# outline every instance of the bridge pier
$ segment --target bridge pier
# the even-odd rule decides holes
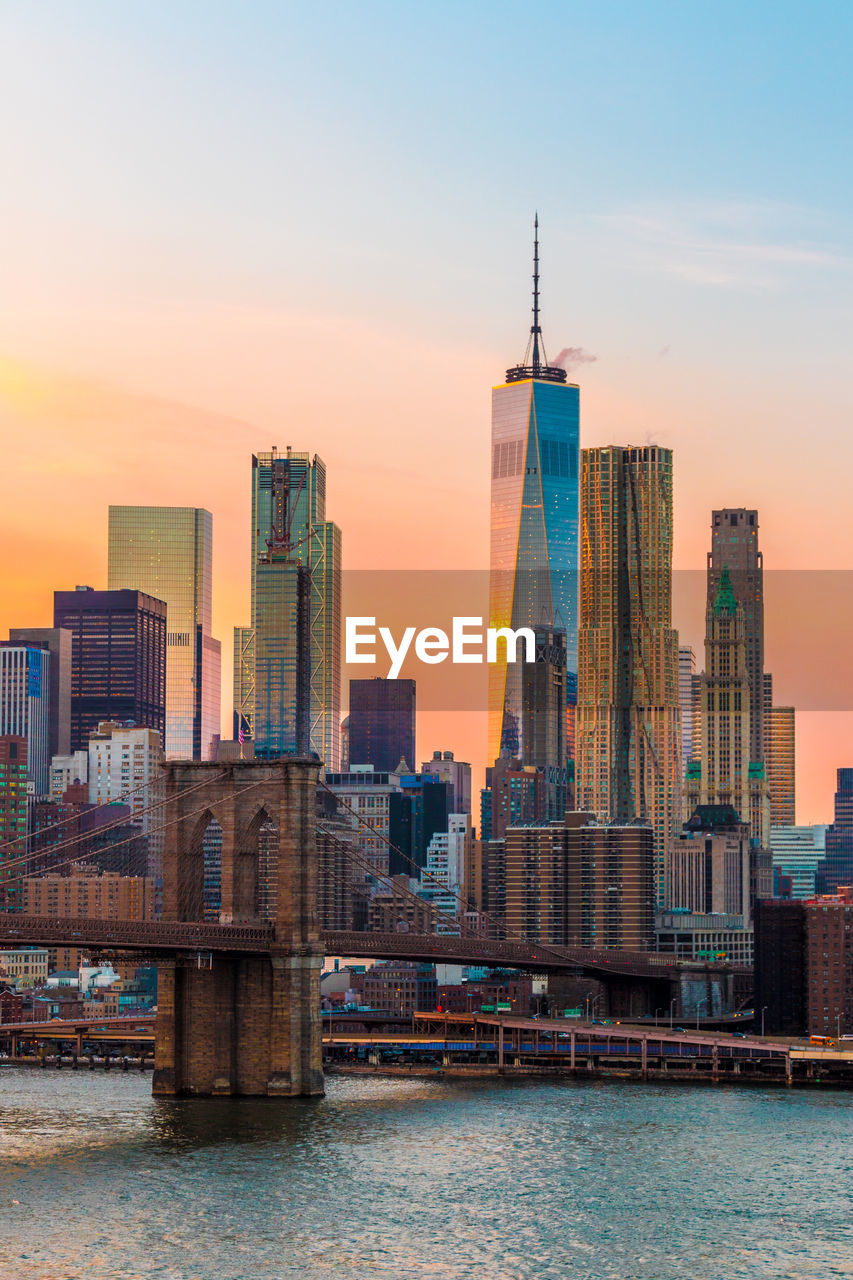
[[[266,923],[260,913],[259,831],[266,822],[278,832],[273,935],[269,951],[251,954],[234,950],[205,953],[204,962],[175,958],[159,965],[153,1092],[155,1096],[307,1096],[323,1094],[319,979],[324,951],[316,920],[315,788],[319,764],[315,761],[288,759],[268,762],[235,762],[226,767],[207,763],[168,762],[164,765],[168,828],[164,858],[164,918],[179,921],[197,920],[203,897],[203,836],[211,817],[216,816],[222,830],[222,925]]]

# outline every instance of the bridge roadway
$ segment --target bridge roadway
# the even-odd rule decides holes
[[[482,965],[546,972],[581,970],[589,975],[653,979],[663,982],[677,982],[684,971],[743,972],[730,964],[686,961],[655,953],[570,948],[479,938],[399,933],[324,932],[325,954],[346,957]],[[188,922],[107,920],[30,916],[14,913],[0,913],[0,946],[44,945],[111,949],[172,957],[177,954],[201,952],[239,954],[268,953],[275,945],[274,926],[264,923],[226,925]]]

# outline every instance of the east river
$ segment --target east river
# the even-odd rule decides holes
[[[151,1075],[8,1069],[0,1070],[0,1275],[6,1280],[260,1280],[392,1277],[578,1280],[737,1280],[741,1277],[816,1280],[853,1274],[853,1094],[588,1082],[458,1082],[428,1079],[332,1078],[323,1100],[162,1102],[150,1098]]]

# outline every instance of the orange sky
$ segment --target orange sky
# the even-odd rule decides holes
[[[499,359],[473,348],[462,362],[418,339],[348,326],[349,338],[334,355],[335,377],[323,375],[329,352],[318,340],[321,331],[348,327],[327,317],[309,326],[270,314],[248,312],[207,315],[204,344],[186,338],[185,317],[169,316],[163,324],[133,316],[103,330],[99,358],[116,373],[110,382],[10,355],[0,360],[0,420],[8,461],[0,477],[0,525],[5,553],[0,627],[49,623],[54,588],[105,584],[107,507],[111,503],[201,505],[214,512],[214,632],[223,641],[223,727],[230,733],[231,627],[248,619],[250,454],[274,443],[318,451],[328,467],[328,515],[343,528],[344,568],[481,568],[488,563],[488,489],[489,391]],[[835,510],[836,534],[818,547],[802,538],[803,522],[820,522],[818,494],[775,455],[761,463],[761,440],[774,406],[761,405],[754,440],[740,441],[744,474],[755,464],[757,483],[730,482],[736,441],[717,435],[714,451],[707,450],[719,404],[696,404],[683,421],[690,371],[671,372],[661,360],[657,385],[648,373],[615,388],[602,363],[582,369],[582,443],[655,439],[674,448],[676,461],[677,565],[703,569],[711,505],[758,505],[766,568],[806,567],[819,549],[823,566],[845,567],[847,505]],[[850,762],[851,712],[826,713],[831,701],[817,696],[798,720],[798,817],[803,822],[829,819],[835,767]],[[426,760],[434,748],[451,749],[481,770],[485,763],[483,717],[469,714],[425,712],[419,718],[419,755]],[[768,618],[768,667],[775,653],[779,666],[799,622],[777,606]],[[686,638],[700,648],[704,621],[699,607],[683,623]],[[798,520],[791,519],[791,482],[796,481]],[[135,389],[149,379],[158,386],[158,395]],[[842,487],[842,478],[830,473],[824,488]],[[80,364],[93,352],[82,342]]]

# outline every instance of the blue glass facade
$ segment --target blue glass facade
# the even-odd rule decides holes
[[[490,606],[491,627],[544,627],[565,634],[565,697],[567,705],[574,704],[577,685],[578,591],[579,545],[579,388],[575,385],[529,378],[501,385],[493,389],[492,440]],[[490,671],[489,730],[489,759],[511,750],[527,763],[543,766],[555,763],[531,758],[531,746],[516,735],[523,722],[521,667],[500,661]]]

